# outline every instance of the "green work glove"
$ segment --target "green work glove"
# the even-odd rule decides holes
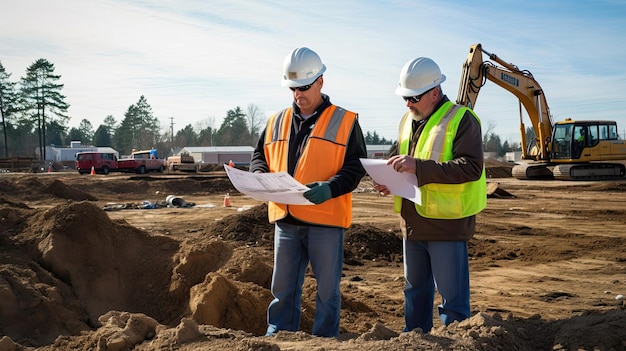
[[[311,202],[315,204],[320,204],[331,198],[332,194],[331,195],[331,190],[328,182],[315,182],[310,184],[305,185],[311,189],[303,193],[303,196]]]

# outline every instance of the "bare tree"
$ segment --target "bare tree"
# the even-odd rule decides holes
[[[490,121],[488,124],[487,129],[483,131],[483,146],[485,146],[488,142],[490,138],[491,135],[494,134],[494,131],[496,127],[496,123]]]
[[[257,106],[253,104],[247,105],[247,111],[246,116],[248,124],[251,140],[250,145],[255,145],[260,133],[264,126],[266,119],[264,112]]]

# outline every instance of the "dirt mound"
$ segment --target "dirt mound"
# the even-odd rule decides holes
[[[13,204],[4,202],[2,214],[16,222],[27,222],[21,231],[2,241],[3,263],[12,268],[0,272],[3,282],[12,282],[3,289],[0,329],[22,344],[34,346],[50,343],[60,334],[74,334],[98,325],[98,317],[111,310],[141,312],[151,316],[162,323],[178,320],[187,306],[188,289],[170,289],[173,286],[182,286],[171,273],[185,272],[186,263],[176,262],[179,243],[166,237],[149,235],[145,232],[122,223],[113,223],[101,209],[85,201],[59,206],[46,211],[25,211],[24,206],[18,206],[9,212]],[[197,274],[192,271],[190,276],[204,277],[210,267],[205,264],[198,267],[203,271]],[[36,334],[32,333],[33,329],[41,330]],[[33,291],[32,286],[41,286]],[[196,282],[186,284],[187,288]]]
[[[489,207],[479,215],[476,237],[469,242],[473,301],[472,318],[446,327],[437,324],[431,333],[400,333],[402,320],[402,243],[394,226],[382,223],[380,216],[353,224],[345,233],[345,276],[342,280],[341,336],[337,339],[316,338],[305,332],[282,332],[271,338],[263,337],[272,271],[273,226],[267,222],[267,205],[237,208],[218,208],[225,216],[211,217],[216,208],[133,210],[117,212],[116,221],[96,203],[104,200],[89,200],[90,194],[122,197],[131,191],[135,200],[156,192],[182,194],[226,193],[232,190],[225,180],[202,177],[126,177],[84,176],[80,178],[16,177],[12,180],[0,177],[3,194],[0,198],[0,350],[153,350],[157,349],[200,350],[304,350],[315,349],[350,350],[401,350],[424,349],[463,350],[515,349],[520,350],[618,350],[626,348],[626,318],[623,301],[614,298],[626,284],[623,228],[625,212],[620,204],[592,210],[591,196],[579,206],[581,196],[589,190],[616,200],[626,188],[620,183],[581,184],[557,187],[556,197],[565,197],[564,205],[550,205],[534,199],[546,193],[545,189],[534,190],[526,183],[519,187],[515,198],[490,198]],[[314,314],[316,282],[309,270],[304,279],[301,331],[310,331]],[[370,216],[379,216],[382,211],[391,213],[390,205],[370,194],[361,194],[371,208]],[[509,313],[517,307],[542,311],[548,318],[537,315],[521,318]],[[147,230],[128,224],[140,217],[145,220]],[[554,310],[568,310],[567,317],[549,318]],[[162,217],[171,225],[163,230],[155,222]],[[515,277],[502,284],[505,273]]]
[[[274,226],[268,222],[267,207],[265,203],[252,208],[230,216],[218,221],[211,227],[210,231],[213,236],[229,241],[241,242],[250,246],[256,246],[273,248]]]
[[[0,272],[1,281],[12,282],[3,289],[0,329],[24,346],[41,346],[52,342],[59,335],[74,335],[101,325],[101,316],[110,311],[126,311],[145,314],[163,325],[179,321],[183,315],[189,315],[198,323],[246,331],[259,335],[264,333],[265,326],[259,323],[271,298],[269,291],[272,271],[267,253],[255,253],[249,250],[237,250],[224,238],[204,240],[193,239],[180,242],[161,236],[151,236],[145,232],[125,224],[112,222],[103,210],[88,202],[77,202],[37,211],[20,204],[3,201],[1,213],[14,224],[22,221],[27,224],[6,241],[2,240],[3,262],[13,268]],[[266,205],[240,213],[220,222],[222,226],[245,232],[250,229],[243,224],[267,230]],[[31,289],[31,283],[56,292],[48,297]],[[250,240],[235,235],[230,239],[236,242]],[[33,328],[47,331],[32,335]],[[45,301],[33,305],[31,301]],[[18,318],[23,322],[14,323]],[[30,276],[38,276],[34,281]]]
[[[42,180],[36,177],[31,177],[27,176],[13,181],[6,179],[0,180],[3,196],[32,200],[49,198],[50,195],[65,199],[77,201],[87,200],[90,201],[97,201],[96,197],[76,187],[69,185],[58,179],[46,179]]]
[[[102,350],[140,350],[175,349],[183,351],[208,350],[296,350],[329,349],[341,351],[356,350],[384,351],[389,350],[462,350],[471,351],[494,350],[518,350],[522,351],[551,350],[561,351],[572,350],[624,350],[623,338],[625,334],[618,329],[623,327],[623,311],[613,311],[601,314],[580,316],[567,320],[546,323],[539,317],[520,319],[509,316],[503,318],[499,313],[491,314],[479,313],[462,322],[456,322],[447,327],[436,327],[427,335],[418,330],[399,334],[378,323],[374,324],[368,331],[351,340],[319,338],[303,332],[280,332],[272,338],[259,338],[239,330],[218,328],[209,323],[203,325],[191,318],[183,318],[178,326],[167,328],[144,314],[111,311],[100,318],[101,327],[94,331],[73,337],[59,337],[52,346],[37,349],[39,350],[95,349]],[[215,310],[223,310],[223,305],[212,305]],[[220,293],[228,292],[228,288],[224,288]],[[218,278],[221,284],[229,284]],[[10,345],[10,339],[3,344]]]
[[[35,210],[20,202],[15,202],[2,197],[0,197],[0,231],[3,235],[0,235],[0,240],[13,234],[21,231],[24,224],[24,218],[27,218],[31,214],[35,212]]]
[[[368,260],[383,259],[389,261],[397,261],[401,260],[399,253],[401,253],[402,243],[398,236],[399,230],[395,232],[386,231],[371,225],[363,224],[354,224],[345,231],[345,239],[344,256],[346,264],[359,265],[361,260]],[[210,232],[212,236],[229,241],[243,242],[245,245],[262,247],[272,249],[274,237],[274,226],[267,221],[267,204],[262,204],[223,219],[218,221],[211,227]]]
[[[54,180],[46,189],[46,191],[61,198],[77,201],[81,201],[85,200],[92,201],[97,201],[96,197],[92,195],[74,187],[66,185],[66,184],[59,180]]]
[[[134,177],[129,177],[127,185],[122,184],[127,190],[130,187],[135,187],[148,189],[148,194],[158,190],[162,193],[173,194],[200,193],[208,193],[215,194],[233,192],[237,191],[224,173],[214,177],[196,176],[185,176],[163,179],[157,176],[151,177],[140,176]]]
[[[345,232],[344,259],[346,264],[356,265],[360,265],[362,260],[385,260],[391,262],[401,262],[402,242],[399,229],[394,232],[381,229],[371,225],[361,224],[354,224]]]
[[[487,178],[508,178],[512,177],[512,169],[515,164],[514,163],[498,161],[491,159],[484,159],[484,165],[485,169]]]
[[[162,321],[168,321],[181,314],[181,306],[169,303],[177,297],[168,295],[172,268],[171,258],[178,249],[178,243],[168,238],[150,236],[146,233],[128,225],[113,223],[102,210],[87,201],[58,206],[46,211],[39,211],[25,218],[26,226],[6,243],[15,247],[10,256],[17,255],[19,259],[11,260],[13,270],[4,272],[3,278],[15,281],[18,288],[10,289],[11,303],[2,310],[4,322],[20,319],[24,322],[23,329],[12,323],[8,329],[17,328],[12,335],[19,340],[29,340],[28,344],[50,343],[58,334],[74,334],[97,324],[98,317],[109,310],[142,311]],[[42,288],[44,308],[40,304],[32,305],[36,293],[24,294],[34,282],[28,277],[33,275],[49,292]],[[32,332],[34,327],[43,331],[36,336]],[[57,318],[61,318],[52,327],[46,326]],[[162,305],[153,302],[162,301]]]
[[[9,178],[10,179],[4,178],[0,179],[0,188],[2,191],[3,196],[10,198],[31,199],[50,195],[47,193],[41,190],[47,188],[37,177],[26,176],[15,179]]]

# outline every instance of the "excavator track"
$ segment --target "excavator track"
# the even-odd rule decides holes
[[[546,163],[522,163],[515,165],[512,169],[512,176],[517,179],[526,180],[542,180],[554,179],[553,173],[551,169],[552,164]]]
[[[556,165],[553,170],[554,178],[561,180],[603,180],[624,179],[626,172],[626,167],[624,164],[614,163],[585,163],[581,164],[568,164]]]

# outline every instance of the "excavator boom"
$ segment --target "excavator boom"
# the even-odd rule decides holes
[[[496,55],[488,52],[482,48],[481,44],[475,44],[470,47],[470,51],[463,67],[462,76],[457,99],[457,103],[474,108],[481,88],[489,80],[516,96],[525,109],[536,132],[536,139],[529,144],[535,145],[534,151],[523,146],[522,150],[522,159],[540,160],[548,160],[548,145],[553,124],[549,109],[542,88],[529,71],[523,71],[513,64],[505,62]],[[520,132],[522,139],[522,145],[527,146],[525,127],[520,113]],[[482,53],[486,54],[491,61],[483,61]]]

